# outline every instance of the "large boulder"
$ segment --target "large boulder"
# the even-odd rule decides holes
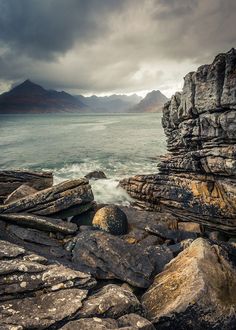
[[[23,184],[25,184],[29,186],[38,190],[46,189],[47,188],[52,186],[53,182],[53,177],[51,172],[33,172],[22,170],[2,170],[4,171],[0,171],[0,203],[4,201],[7,197],[9,195],[15,190]]]
[[[142,304],[146,309],[148,318],[154,323],[158,329],[219,329],[226,330],[235,329],[236,325],[236,270],[228,260],[225,251],[217,245],[211,245],[206,239],[198,238],[186,249],[168,264],[163,272],[156,276],[154,282],[142,298]]]
[[[83,179],[72,180],[63,182],[50,188],[45,189],[38,192],[32,195],[27,196],[13,202],[0,206],[0,214],[17,213],[31,213],[44,216],[65,217],[74,215],[82,213],[91,208],[94,197],[92,192],[91,187],[88,183],[88,180],[83,178]]]
[[[218,55],[211,65],[203,65],[195,72],[189,73],[185,78],[182,93],[176,93],[165,105],[163,111],[163,125],[167,139],[167,148],[169,152],[166,156],[161,158],[158,174],[137,176],[121,180],[121,186],[126,189],[131,196],[144,203],[147,208],[155,210],[167,210],[184,221],[198,222],[215,230],[220,230],[232,235],[236,234],[236,114],[236,50],[233,49],[227,53]]]
[[[127,233],[128,227],[128,223],[126,215],[118,206],[112,205],[101,207],[94,215],[92,223],[94,227],[101,229],[110,233],[114,235],[123,235]]]
[[[102,231],[85,231],[77,236],[75,240],[75,245],[72,252],[73,256],[73,262],[76,266],[76,267],[82,271],[91,272],[97,279],[112,279],[116,278],[129,283],[135,286],[144,288],[149,286],[151,282],[155,268],[152,264],[148,256],[142,248],[136,245],[130,245],[120,238]]]

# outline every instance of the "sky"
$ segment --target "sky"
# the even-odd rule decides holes
[[[100,95],[137,93],[143,96],[150,90],[160,90],[169,97],[178,90],[182,90],[183,78],[189,71],[195,71],[199,65],[211,62],[218,53],[225,52],[236,46],[236,0],[0,0],[0,92],[6,91],[13,85],[28,79],[40,84],[47,88],[67,91],[73,94]]]

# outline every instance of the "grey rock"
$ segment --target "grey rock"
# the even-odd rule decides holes
[[[94,171],[90,172],[84,176],[87,178],[88,179],[105,179],[107,178],[104,172],[99,170]]]
[[[155,330],[155,328],[150,321],[137,314],[132,313],[120,317],[118,320],[118,324],[120,328],[127,327],[134,327],[135,329],[146,330]]]
[[[10,203],[27,196],[33,194],[37,192],[38,190],[25,184],[24,184],[20,186],[9,195],[8,196],[4,201],[4,204],[6,204]]]

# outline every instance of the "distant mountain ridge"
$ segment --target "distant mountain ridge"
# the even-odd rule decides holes
[[[68,112],[79,113],[130,113],[157,112],[161,110],[165,102],[168,100],[159,90],[150,92],[143,99],[136,94],[128,95],[114,95],[100,97],[95,95],[88,97],[81,95],[77,95],[73,96],[63,91],[59,92],[54,90],[47,90],[41,86],[27,79],[22,83],[16,86],[9,91],[0,95],[0,114],[29,113],[64,113]]]
[[[69,94],[64,91],[60,92],[52,90],[47,90],[40,86],[27,79],[21,84],[16,86],[9,91],[4,93],[0,95],[0,113],[38,113],[71,112],[77,112],[86,110],[87,106],[80,101],[76,98]]]
[[[126,95],[122,95],[112,94],[114,95],[100,97],[95,95],[89,96],[91,97],[86,97],[82,95],[76,95],[77,99],[79,100],[88,106],[92,111],[97,112],[108,112],[112,113],[117,112],[127,112],[131,107],[135,105],[139,102],[141,101],[142,97],[137,95],[138,94]]]
[[[168,100],[168,98],[158,90],[153,90],[153,91],[149,93],[136,105],[130,109],[130,112],[138,112],[136,113],[142,112],[146,112],[150,113],[163,111],[162,110],[163,106]]]

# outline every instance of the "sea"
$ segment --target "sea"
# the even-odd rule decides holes
[[[128,204],[131,200],[125,191],[117,185],[120,179],[138,174],[145,174],[156,173],[160,155],[166,153],[166,141],[161,122],[162,114],[158,113],[150,114],[39,114],[30,115],[26,114],[14,115],[0,115],[0,169],[23,169],[39,171],[52,171],[54,175],[54,183],[56,184],[65,180],[79,178],[94,170],[103,170],[108,179],[96,180],[90,180],[96,201],[100,203],[107,203]]]

